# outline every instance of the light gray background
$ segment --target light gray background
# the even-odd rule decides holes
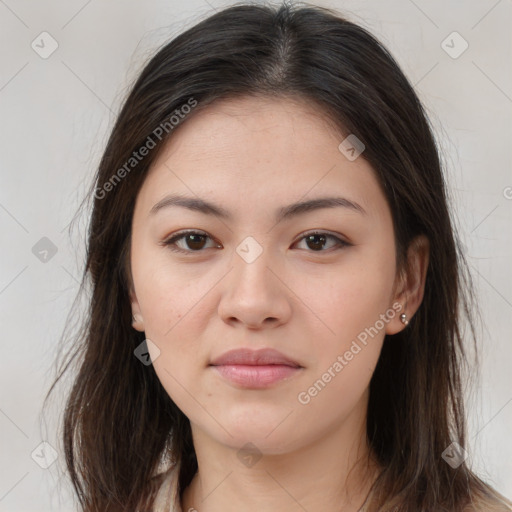
[[[0,295],[2,338],[0,420],[0,511],[75,511],[67,481],[60,479],[64,459],[58,448],[56,427],[63,403],[62,393],[42,428],[40,418],[41,401],[54,376],[52,365],[66,316],[78,289],[77,279],[84,261],[84,230],[87,220],[82,218],[74,235],[68,235],[68,225],[91,180],[126,89],[156,47],[216,9],[234,3],[214,0],[103,1],[97,0],[50,1],[0,0],[0,160],[1,164],[0,221],[2,236]],[[510,498],[512,494],[512,391],[511,387],[512,329],[512,240],[511,105],[512,101],[511,44],[511,0],[451,1],[441,0],[346,1],[334,0],[316,2],[339,10],[371,30],[389,48],[413,84],[431,116],[445,155],[462,237],[477,286],[485,324],[481,329],[482,374],[475,392],[468,397],[470,457],[478,473]],[[30,45],[45,30],[59,43],[56,51],[44,60]],[[456,60],[445,52],[441,43],[455,30],[470,46]],[[35,462],[42,440],[57,448],[57,460],[46,470]],[[42,237],[50,238],[58,252],[44,263],[31,250]],[[460,49],[460,41],[444,43]]]

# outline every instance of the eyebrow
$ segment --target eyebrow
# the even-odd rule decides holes
[[[276,209],[275,218],[277,222],[291,218],[304,213],[326,208],[343,207],[367,216],[367,213],[361,205],[348,199],[341,197],[322,197],[295,203]],[[180,207],[210,215],[226,220],[232,220],[232,214],[227,210],[220,206],[200,198],[189,197],[181,195],[168,195],[153,206],[149,212],[150,216],[154,215],[164,209],[172,207]]]

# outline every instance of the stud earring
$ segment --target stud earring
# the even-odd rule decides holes
[[[403,324],[407,326],[409,322],[408,318],[407,320],[407,315],[404,313],[403,312],[400,316],[400,319]]]

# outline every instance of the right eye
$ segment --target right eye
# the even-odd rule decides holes
[[[204,232],[191,230],[187,230],[175,234],[163,242],[162,245],[167,246],[172,250],[178,252],[188,254],[195,252],[201,252],[201,250],[205,248],[205,241],[208,239],[212,240],[208,234]],[[182,241],[182,246],[177,245]]]

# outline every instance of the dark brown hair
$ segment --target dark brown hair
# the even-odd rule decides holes
[[[80,290],[91,284],[87,315],[50,391],[74,361],[77,371],[64,413],[63,440],[68,472],[84,512],[135,511],[150,506],[156,487],[154,476],[165,463],[180,462],[180,491],[188,485],[197,469],[189,421],[168,396],[151,365],[145,367],[133,354],[145,336],[132,328],[129,296],[131,223],[137,194],[153,162],[172,134],[168,121],[186,104],[197,103],[188,115],[179,117],[180,124],[217,99],[253,95],[298,98],[315,105],[345,134],[355,134],[366,146],[363,157],[373,166],[391,209],[396,237],[399,270],[403,270],[407,248],[416,235],[424,234],[430,240],[430,259],[423,302],[406,329],[385,341],[371,384],[366,430],[370,446],[383,469],[373,487],[369,510],[459,512],[472,502],[501,504],[504,511],[506,500],[476,476],[464,462],[454,470],[440,455],[454,441],[466,447],[465,416],[462,398],[462,375],[467,362],[462,325],[468,319],[467,338],[475,341],[470,277],[454,232],[439,155],[429,120],[416,94],[390,53],[366,30],[333,11],[315,6],[238,5],[224,9],[196,24],[158,50],[143,69],[129,93],[116,120],[95,177],[93,210],[88,232],[87,257]],[[142,160],[126,168],[134,152],[148,143],[150,137],[155,146]]]

